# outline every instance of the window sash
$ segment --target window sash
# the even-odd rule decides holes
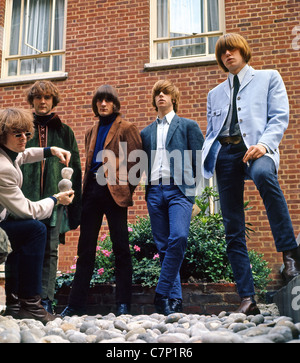
[[[153,25],[152,32],[152,42],[151,57],[152,61],[176,60],[177,59],[208,56],[214,53],[216,41],[223,32],[224,3],[223,0],[152,0],[151,21]]]
[[[7,33],[5,38],[8,45],[4,50],[4,62],[3,73],[4,77],[13,77],[34,74],[58,72],[63,71],[65,59],[65,26],[66,0],[7,0],[5,33]]]

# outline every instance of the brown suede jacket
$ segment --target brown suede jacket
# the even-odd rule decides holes
[[[142,141],[138,130],[136,126],[130,122],[123,120],[121,116],[119,115],[112,125],[109,131],[104,144],[104,154],[105,156],[105,151],[111,151],[115,158],[110,157],[111,154],[108,152],[108,157],[104,157],[105,171],[105,176],[107,179],[107,184],[110,192],[114,200],[119,206],[124,207],[132,206],[133,204],[132,195],[137,185],[130,184],[128,177],[130,169],[138,162],[128,162],[128,157],[133,150],[142,150]],[[85,146],[86,158],[85,173],[83,183],[83,192],[84,192],[94,153],[99,127],[99,122],[85,133]],[[115,174],[113,179],[115,179],[116,183],[110,183],[109,173],[113,170]],[[126,153],[123,152],[120,143],[127,143]],[[126,170],[121,169],[121,165],[126,165]]]

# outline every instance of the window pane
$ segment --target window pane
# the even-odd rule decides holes
[[[203,4],[203,0],[170,0],[170,30],[171,36],[187,35],[200,34],[204,32]]]
[[[18,61],[16,60],[12,60],[14,61],[9,61],[8,66],[8,76],[13,76],[17,75],[17,71]]]
[[[164,59],[168,59],[169,57],[168,51],[169,47],[168,48],[168,43],[160,43],[158,44],[157,45],[157,59],[161,60]]]
[[[219,37],[211,37],[213,38],[209,38],[209,52],[210,54],[214,54],[217,41],[218,41]]]
[[[168,37],[168,0],[157,0],[157,37],[160,38],[164,37]]]
[[[13,3],[13,8],[11,24],[10,43],[10,48],[9,55],[17,55],[18,53],[19,40],[20,28],[21,5],[21,0],[14,0]]]
[[[206,39],[204,38],[198,38],[194,39],[190,39],[180,40],[170,42],[171,44],[171,56],[172,58],[177,57],[192,56],[199,55],[205,55],[206,51]]]
[[[54,56],[53,59],[53,67],[52,71],[61,71],[62,69],[62,57],[61,55],[59,56]]]
[[[59,50],[63,49],[63,45],[64,25],[64,19],[65,13],[64,15],[65,0],[57,0],[56,3],[55,15],[54,36],[53,42],[54,42],[53,46],[53,50]]]
[[[220,27],[219,24],[219,1],[217,0],[207,0],[208,12],[207,17],[208,15],[208,31],[218,31]]]
[[[21,75],[28,74],[48,72],[49,72],[50,57],[43,57],[43,58],[39,58],[22,60],[21,63]]]

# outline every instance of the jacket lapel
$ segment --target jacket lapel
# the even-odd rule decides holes
[[[107,135],[104,145],[104,150],[109,145],[113,138],[116,134],[117,129],[118,129],[121,122],[121,118],[119,115],[116,120],[113,123]]]
[[[239,92],[243,90],[242,89],[246,87],[253,79],[255,75],[255,70],[251,67],[249,67],[249,69],[246,74],[244,78],[240,87]]]
[[[157,122],[155,122],[157,121],[153,122],[150,126],[149,130],[151,138],[151,150],[156,150],[157,146]]]
[[[166,147],[167,147],[175,131],[179,125],[180,121],[180,117],[176,115],[175,115],[170,125],[167,136],[166,143]]]
[[[227,81],[224,82],[224,91],[229,99],[231,98],[230,82],[230,81],[228,77]]]

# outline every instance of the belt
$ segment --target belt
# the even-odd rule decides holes
[[[230,136],[226,137],[223,137],[219,139],[219,142],[222,144],[220,145],[225,145],[232,144],[236,145],[242,142],[242,137],[240,136]]]
[[[156,180],[149,182],[149,185],[172,185],[174,184],[174,180],[171,176],[170,178],[160,178]]]

